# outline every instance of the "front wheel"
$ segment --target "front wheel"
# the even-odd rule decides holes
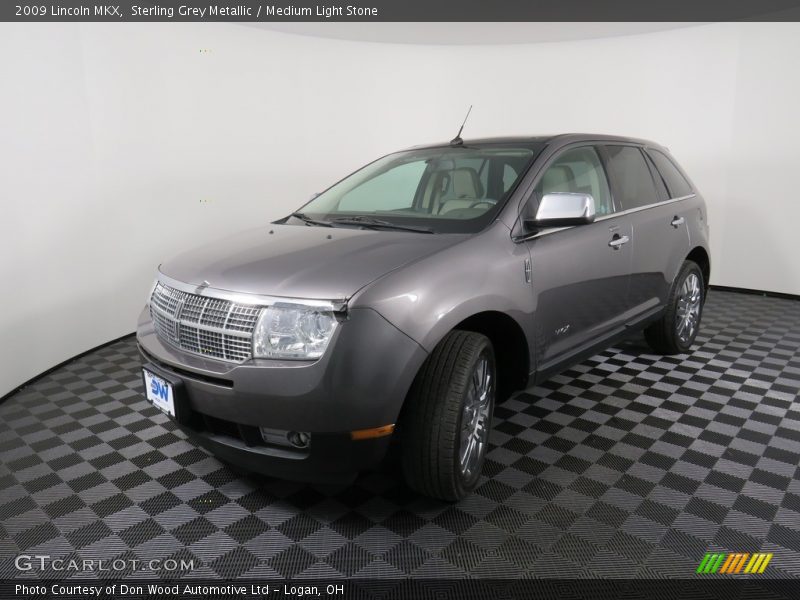
[[[703,278],[702,270],[695,262],[686,260],[683,265],[676,279],[670,294],[666,310],[663,316],[645,330],[645,337],[650,346],[657,352],[663,354],[678,354],[688,352],[695,340],[699,329],[704,301],[705,284]]]
[[[496,390],[496,374],[494,352],[488,337],[477,333],[457,330],[448,334],[437,346],[423,365],[410,390],[400,429],[403,472],[409,486],[428,496],[450,501],[460,500],[471,492],[478,483],[487,450]]]

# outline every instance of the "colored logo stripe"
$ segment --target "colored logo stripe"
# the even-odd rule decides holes
[[[763,573],[767,565],[773,556],[772,553],[765,554],[754,554],[744,571],[746,573]]]
[[[696,573],[716,573],[723,561],[726,555],[725,554],[707,553],[697,569]]]
[[[737,554],[730,554],[720,570],[720,573],[732,574],[737,573],[743,568],[745,561],[749,558],[750,554],[735,553]]]
[[[750,574],[759,574],[764,572],[773,555],[772,553],[757,553],[753,554],[745,553],[706,553],[703,559],[697,568],[696,573],[709,574],[717,573],[726,574],[737,574],[741,573]]]

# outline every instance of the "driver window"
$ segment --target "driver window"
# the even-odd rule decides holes
[[[604,170],[596,150],[592,147],[581,147],[564,152],[549,166],[540,179],[535,189],[536,197],[541,198],[544,194],[562,192],[591,194],[594,199],[596,214],[600,216],[610,214],[614,212],[613,204]]]

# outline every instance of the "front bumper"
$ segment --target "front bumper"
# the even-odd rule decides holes
[[[140,315],[137,331],[139,348],[147,367],[166,379],[179,381],[188,411],[179,426],[196,442],[224,460],[249,470],[288,479],[321,482],[343,481],[379,462],[386,452],[391,437],[352,440],[351,432],[395,423],[410,385],[428,353],[372,309],[350,309],[347,319],[337,330],[325,355],[317,361],[289,361],[253,359],[240,364],[233,364],[188,353],[161,341],[156,335],[147,308]],[[261,428],[312,433],[308,449],[299,450],[264,443],[257,431]]]

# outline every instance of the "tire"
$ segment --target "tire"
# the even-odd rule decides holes
[[[400,425],[401,462],[405,480],[411,488],[428,496],[449,501],[457,501],[468,495],[476,486],[479,481],[487,449],[496,392],[496,373],[494,351],[488,337],[478,333],[456,330],[449,333],[437,346],[422,366],[409,392]],[[473,453],[464,452],[468,445]]]
[[[680,354],[689,352],[699,330],[705,298],[705,284],[702,271],[695,262],[686,260],[682,266],[674,282],[669,296],[666,310],[660,319],[645,329],[645,337],[649,345],[658,353],[666,355]]]

